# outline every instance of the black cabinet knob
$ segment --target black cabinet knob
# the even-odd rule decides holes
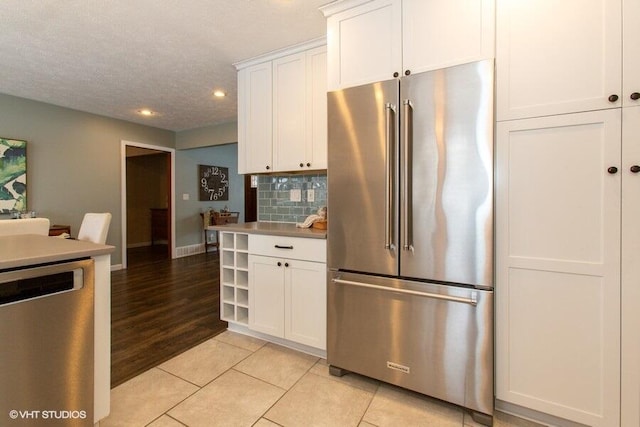
[[[618,168],[614,166],[612,166],[608,168],[607,171],[610,174],[616,174],[618,172]]]
[[[306,163],[306,166],[309,167],[311,166],[311,163]]]
[[[394,72],[393,75],[394,78],[396,78],[400,75],[399,74],[398,72]]]
[[[283,265],[282,264],[281,262],[277,262],[277,266],[279,267]]]
[[[411,71],[407,69],[407,71],[406,69],[404,73],[407,77],[408,76],[411,74]]]
[[[640,166],[638,165],[634,165],[630,167],[630,170],[632,173],[636,173],[640,172]]]
[[[289,263],[285,263],[285,267],[289,267]]]
[[[267,165],[266,168],[268,171],[270,168],[270,166]]]
[[[302,163],[300,163],[299,166],[302,167],[305,165]]]
[[[613,94],[608,97],[608,101],[612,103],[616,102],[619,98],[618,95],[614,94]]]
[[[636,100],[640,99],[640,93],[638,92],[634,92],[630,95],[630,99],[635,100]]]

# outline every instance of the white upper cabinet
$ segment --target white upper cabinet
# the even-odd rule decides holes
[[[417,73],[494,57],[495,28],[495,4],[493,0],[402,0],[402,34],[403,46],[402,50],[403,72]]]
[[[517,1],[497,0],[497,41],[496,45],[497,87],[497,121],[620,107],[624,96],[622,92],[622,51],[621,0],[521,0]],[[639,44],[630,43],[632,49]]]
[[[239,70],[238,77],[238,168],[240,173],[255,173],[268,172],[273,168],[272,163],[272,74],[271,63],[255,65]]]
[[[640,46],[640,26],[637,21],[640,16],[640,0],[623,0],[622,6],[623,26],[623,88],[622,93],[624,106],[640,106],[640,52],[638,46]]]
[[[355,2],[333,3],[322,9],[327,17],[328,79],[328,91],[394,78],[394,73],[399,73],[402,67],[401,39],[401,2],[397,0],[374,0],[352,8],[347,8]]]
[[[362,1],[347,0],[331,3],[321,9],[327,18],[328,64],[328,90],[335,90],[390,79],[403,74],[426,71],[494,57],[494,0],[384,0]]]
[[[327,106],[327,50],[326,45],[306,51],[306,66],[307,77],[306,88],[307,98],[311,100],[306,103],[306,154],[305,158],[306,162],[304,166],[311,169],[327,169]]]
[[[238,83],[239,173],[263,173],[326,169],[327,134],[326,83],[326,48],[324,38],[237,64],[238,72]]]
[[[272,65],[273,73],[273,152],[274,170],[297,170],[301,159],[305,159],[306,151],[305,137],[306,95],[305,91],[306,87],[305,75],[306,65],[306,54],[302,52],[278,59],[273,61]]]

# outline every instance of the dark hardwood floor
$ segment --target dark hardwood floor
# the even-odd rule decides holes
[[[225,330],[228,323],[220,321],[219,308],[219,257],[217,251],[171,260],[166,257],[166,246],[157,245],[153,247],[131,249],[128,253],[128,269],[112,272],[112,307],[111,386],[114,387],[208,339]]]

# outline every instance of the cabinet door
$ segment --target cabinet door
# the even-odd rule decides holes
[[[640,420],[640,281],[640,264],[637,259],[640,252],[640,224],[638,220],[640,216],[640,173],[631,172],[631,167],[640,165],[640,106],[637,107],[623,108],[623,137],[622,198],[623,202],[622,223],[622,378],[622,426],[640,426]]]
[[[263,64],[259,64],[239,70],[238,75],[238,132],[238,159],[239,173],[261,173],[270,171],[272,167],[272,73],[271,62]]]
[[[356,7],[328,16],[327,23],[328,58],[328,87],[330,91],[393,78],[393,74],[401,71],[402,54],[401,49],[401,0],[373,0]]]
[[[318,48],[308,51],[306,56],[307,82],[306,147],[305,169],[327,169],[327,50],[326,45]]]
[[[256,331],[279,337],[284,337],[284,272],[283,261],[277,258],[249,255],[249,328]]]
[[[409,70],[413,73],[437,69],[494,57],[494,36],[495,32],[494,15],[494,0],[449,0],[445,1],[435,0],[402,0],[403,65],[404,71]]]
[[[612,95],[622,97],[621,90],[621,0],[522,0],[518,1],[497,0],[497,40],[496,47],[497,69],[497,120],[532,117],[619,107],[622,101],[609,102],[608,98]]]
[[[496,233],[496,393],[497,399],[592,426],[619,426],[620,366],[620,201],[621,166],[620,137],[620,108],[602,111],[497,123]],[[617,173],[608,173],[610,167],[618,168]]]
[[[290,340],[324,350],[326,350],[326,263],[320,263],[295,260],[286,260],[285,293],[285,337]]]
[[[304,52],[284,57],[273,61],[273,155],[274,171],[290,171],[299,170],[304,167],[306,155],[305,132],[306,100],[306,57]]]
[[[623,0],[623,80],[623,89],[622,94],[624,106],[636,106],[640,105],[640,99],[632,99],[631,94],[636,93],[640,93],[640,56],[638,53],[638,46],[640,46],[640,26],[637,22],[640,12],[640,0]]]

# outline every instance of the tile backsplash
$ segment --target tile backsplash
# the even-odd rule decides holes
[[[295,175],[258,175],[258,221],[295,223],[302,222],[308,215],[316,214],[318,209],[327,205],[327,178],[326,173],[321,174]],[[291,201],[291,190],[300,190],[301,201]],[[313,190],[314,196],[314,201],[309,201],[309,190]]]

